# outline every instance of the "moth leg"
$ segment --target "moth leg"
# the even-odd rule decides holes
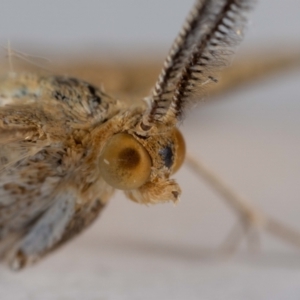
[[[30,226],[22,237],[7,254],[7,259],[12,269],[19,269],[35,261],[52,248],[59,242],[65,233],[66,228],[74,216],[76,201],[78,201],[78,194],[75,189],[67,188],[55,195],[51,206]]]
[[[291,228],[277,220],[274,219],[268,216],[261,211],[251,206],[248,201],[247,201],[224,183],[221,179],[200,162],[189,155],[187,155],[186,162],[191,169],[198,175],[202,177],[215,191],[219,193],[226,202],[235,212],[238,215],[240,223],[243,227],[248,237],[253,238],[257,242],[257,238],[255,235],[258,230],[264,230],[281,239],[299,248],[300,248],[300,232]],[[238,243],[240,242],[243,232],[234,228],[224,245],[229,245],[230,240],[233,243],[230,247],[234,250]],[[249,236],[249,232],[253,234]]]
[[[238,222],[233,225],[233,226],[229,233],[221,244],[217,249],[217,253],[222,255],[232,255],[236,252],[239,245],[245,233],[245,229],[243,225],[245,224]]]
[[[248,249],[253,253],[257,253],[261,249],[261,245],[259,232],[259,228],[255,228],[248,223],[243,221],[245,220],[241,219],[235,223],[229,233],[221,244],[218,248],[217,253],[221,255],[230,256],[234,254],[237,250],[240,243],[245,236],[246,236],[248,244]]]

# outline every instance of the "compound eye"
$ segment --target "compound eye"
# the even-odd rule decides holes
[[[100,168],[102,176],[106,182],[115,188],[125,190],[136,189],[145,183],[149,178],[151,171],[151,167],[152,165],[150,156],[144,147],[135,139],[130,135],[126,133],[119,133],[112,137],[105,146],[100,156]]]
[[[173,174],[180,168],[183,163],[185,158],[186,150],[185,142],[183,136],[180,131],[176,128],[175,129],[175,147],[176,151],[175,160],[173,164],[172,173]]]

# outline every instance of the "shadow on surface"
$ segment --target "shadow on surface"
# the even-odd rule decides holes
[[[266,251],[265,249],[257,253],[253,253],[246,250],[241,250],[233,254],[222,253],[217,251],[217,249],[199,246],[192,247],[190,246],[184,246],[176,244],[172,245],[170,244],[157,243],[130,239],[106,239],[101,241],[101,248],[117,253],[120,252],[128,252],[160,258],[165,258],[173,260],[182,260],[188,262],[194,262],[198,261],[203,262],[222,262],[231,261],[240,264],[249,264],[252,266],[267,267],[300,269],[300,253],[292,252],[285,252],[273,250]]]

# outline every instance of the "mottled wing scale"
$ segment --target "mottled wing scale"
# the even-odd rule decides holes
[[[72,182],[72,176],[80,166],[85,155],[84,134],[88,137],[94,125],[98,126],[118,111],[118,103],[90,84],[72,78],[51,76],[46,77],[29,74],[16,75],[11,73],[7,78],[3,78],[0,85],[0,216],[0,240],[6,245],[4,241],[12,235],[18,236],[10,250],[9,256],[16,269],[27,263],[26,259],[35,259],[51,249],[59,240],[66,240],[92,222],[106,202],[100,198],[104,192],[98,190],[86,199],[79,188]]]

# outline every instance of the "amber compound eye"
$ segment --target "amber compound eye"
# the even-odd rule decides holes
[[[176,152],[175,159],[172,170],[172,174],[173,174],[178,171],[178,170],[181,166],[183,163],[185,158],[186,150],[185,142],[183,136],[180,131],[176,128],[175,129],[175,138],[176,142],[175,146]]]
[[[105,146],[100,156],[100,168],[102,176],[106,182],[115,188],[125,190],[136,189],[145,183],[150,176],[152,163],[149,155],[145,148],[132,136],[126,133],[118,133],[111,138]]]

